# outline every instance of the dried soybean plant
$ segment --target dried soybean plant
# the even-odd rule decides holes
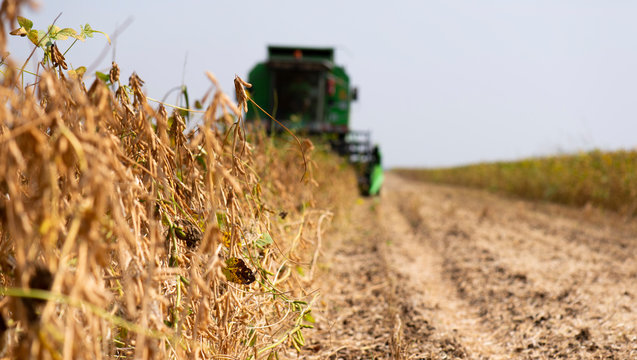
[[[188,133],[181,112],[168,113],[163,105],[152,108],[142,90],[143,81],[133,72],[126,87],[120,84],[118,65],[114,64],[109,85],[97,78],[87,89],[81,78],[64,77],[60,61],[39,75],[34,91],[24,92],[9,68],[0,85],[0,277],[1,294],[0,307],[0,355],[18,358],[69,359],[134,358],[272,358],[298,351],[304,344],[302,329],[312,326],[311,305],[316,296],[303,288],[310,281],[302,275],[312,260],[321,213],[310,209],[312,201],[307,184],[285,175],[290,172],[281,165],[300,164],[293,152],[280,155],[262,135],[242,132],[241,107],[222,92],[211,74],[215,89],[199,127]],[[263,153],[282,158],[272,162]],[[276,185],[264,176],[276,178]],[[248,142],[249,136],[262,141]],[[293,206],[298,198],[303,206]]]

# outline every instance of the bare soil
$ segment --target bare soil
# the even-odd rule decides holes
[[[505,198],[479,191],[410,181],[389,173],[380,199],[360,200],[349,213],[340,216],[332,233],[326,236],[318,282],[323,298],[316,311],[316,330],[308,336],[306,358],[338,359],[637,359],[637,225],[617,215],[588,208],[575,209]]]

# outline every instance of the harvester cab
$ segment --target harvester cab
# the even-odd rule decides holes
[[[334,63],[334,50],[330,48],[268,46],[268,60],[254,66],[249,74],[248,81],[253,84],[252,91],[252,98],[279,121],[291,130],[304,134],[318,136],[329,142],[333,150],[348,160],[354,167],[358,175],[359,188],[364,195],[378,195],[383,180],[380,151],[377,146],[372,146],[369,132],[358,132],[350,130],[350,105],[357,97],[357,90],[350,87],[349,77],[344,68]],[[263,121],[270,132],[282,132],[281,128],[268,118],[264,118],[258,111],[247,113],[247,121]]]

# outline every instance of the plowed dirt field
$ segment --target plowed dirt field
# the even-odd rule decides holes
[[[349,213],[336,220],[333,231],[325,236],[319,283],[323,299],[315,313],[317,329],[308,337],[307,358],[355,359],[637,359],[637,224],[618,216],[591,209],[574,209],[510,199],[479,191],[408,181],[389,173],[380,199],[360,200]]]

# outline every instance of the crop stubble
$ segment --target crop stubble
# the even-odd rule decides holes
[[[351,219],[358,224],[355,233],[335,234],[329,259],[339,282],[330,283],[325,298],[330,306],[323,314],[330,326],[313,339],[317,353],[343,359],[366,358],[370,355],[382,358],[442,359],[451,358],[484,359],[587,359],[604,358],[627,359],[637,356],[637,313],[634,305],[637,285],[636,241],[637,227],[614,214],[587,209],[582,210],[507,199],[479,191],[408,181],[390,173],[380,204],[369,202],[353,207]],[[330,345],[331,352],[320,351],[321,345]],[[360,351],[375,346],[374,350]]]

